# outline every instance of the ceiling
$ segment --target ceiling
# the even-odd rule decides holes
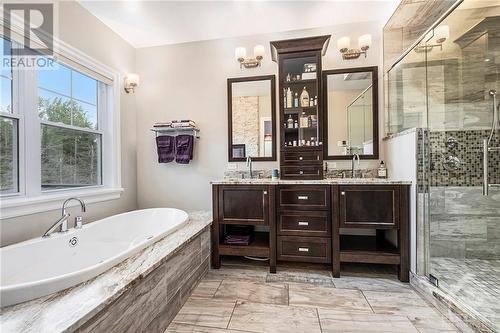
[[[378,21],[385,23],[398,5],[399,0],[384,0],[316,1],[143,1],[139,0],[117,1],[97,0],[99,1],[80,0],[80,4],[136,48],[251,35],[280,32],[362,22]]]

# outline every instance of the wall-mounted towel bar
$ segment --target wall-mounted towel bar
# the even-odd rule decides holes
[[[184,128],[183,128],[161,127],[155,127],[150,129],[156,133],[156,136],[161,135],[172,135],[174,136],[180,134],[190,134],[199,139],[200,137],[199,132],[201,131],[197,128],[188,127]]]

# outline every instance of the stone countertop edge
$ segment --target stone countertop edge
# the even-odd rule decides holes
[[[273,180],[268,178],[264,179],[249,179],[230,178],[226,179],[211,181],[211,185],[233,185],[242,184],[253,185],[251,184],[260,185],[338,185],[336,184],[343,185],[411,185],[412,181],[377,178],[334,178],[318,180]]]
[[[131,286],[170,258],[181,249],[183,245],[201,234],[212,222],[212,213],[208,211],[197,211],[195,212],[188,212],[190,221],[184,226],[151,245],[129,258],[96,277],[90,280],[65,290],[27,302],[1,309],[0,316],[0,325],[2,333],[19,332],[34,332],[41,333],[70,332],[77,330],[80,326],[118,298]]]

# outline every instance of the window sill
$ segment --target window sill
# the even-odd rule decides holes
[[[60,209],[64,200],[70,197],[78,197],[84,200],[86,204],[94,203],[118,199],[119,199],[124,188],[93,188],[91,189],[82,189],[68,190],[48,192],[36,197],[26,198],[28,197],[7,197],[0,199],[0,219],[4,219],[11,218],[38,213],[45,212],[52,210]],[[76,205],[78,203],[72,202],[69,207]]]

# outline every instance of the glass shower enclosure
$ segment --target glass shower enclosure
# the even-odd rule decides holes
[[[418,128],[418,177],[417,191],[423,199],[422,211],[425,240],[425,266],[418,269],[424,273],[456,302],[496,332],[500,332],[500,121],[500,1],[463,0],[413,47],[388,73],[388,132],[398,132],[414,127]]]

